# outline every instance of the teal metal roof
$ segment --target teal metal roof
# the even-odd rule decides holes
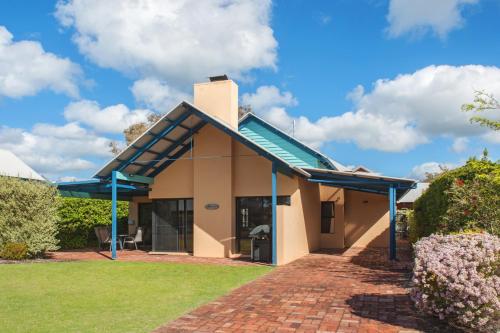
[[[268,151],[279,157],[291,165],[302,168],[336,169],[330,161],[326,157],[305,145],[254,115],[248,114],[240,121],[239,128],[239,132],[248,139],[262,147]]]

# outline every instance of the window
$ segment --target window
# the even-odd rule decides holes
[[[326,202],[321,202],[321,233],[334,233],[334,229],[335,207],[335,202],[331,202],[330,201]]]

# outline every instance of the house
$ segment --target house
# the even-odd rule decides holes
[[[400,209],[413,209],[414,202],[427,190],[430,184],[431,183],[424,183],[420,182],[416,184],[416,187],[410,190],[403,196],[397,201],[397,208]]]
[[[395,258],[395,200],[412,187],[415,181],[364,172],[353,172],[252,114],[248,114],[238,120],[238,87],[233,81],[222,76],[194,85],[194,103],[183,102],[164,116],[116,157],[99,170],[91,180],[58,184],[62,195],[95,198],[113,198],[113,234],[116,238],[116,200],[130,200],[130,232],[138,226],[152,229],[152,252],[157,253],[181,252],[203,257],[236,257],[250,254],[250,233],[255,227],[265,225],[270,231],[271,260],[273,264],[283,265],[320,248],[373,247],[390,247],[391,258]],[[113,247],[113,258],[117,253]]]
[[[0,176],[16,177],[18,178],[36,180],[42,181],[46,181],[46,179],[40,175],[9,150],[0,149]]]

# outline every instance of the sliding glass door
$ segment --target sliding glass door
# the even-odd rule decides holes
[[[193,248],[193,199],[162,199],[160,200],[153,200],[153,251],[160,252],[192,252]]]

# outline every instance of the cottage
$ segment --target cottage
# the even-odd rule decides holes
[[[250,255],[256,249],[261,259],[267,259],[274,264],[283,265],[320,248],[377,247],[390,247],[391,258],[395,258],[395,218],[396,200],[415,185],[413,180],[375,175],[365,168],[360,172],[350,171],[337,162],[302,143],[251,113],[238,120],[238,87],[233,81],[223,76],[211,78],[210,82],[194,84],[194,103],[183,102],[164,116],[116,157],[99,170],[91,180],[58,184],[62,195],[109,199],[130,201],[130,232],[139,226],[151,230],[153,253],[186,253],[203,257],[234,257]],[[113,211],[113,237],[116,237],[116,215]],[[262,238],[252,240],[252,230]],[[265,241],[267,230],[269,241],[267,248]],[[117,250],[113,245],[113,258]]]

